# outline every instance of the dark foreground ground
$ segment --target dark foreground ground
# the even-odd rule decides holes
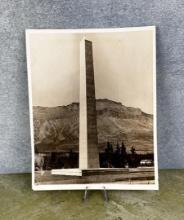
[[[90,191],[89,199],[85,205],[82,201],[84,191],[59,191],[33,192],[31,189],[31,174],[25,174],[0,175],[0,219],[4,220],[15,219],[27,220],[31,219],[38,220],[60,220],[58,219],[67,220],[79,220],[77,219],[86,220],[86,219],[93,220],[129,220],[133,219],[138,220],[184,220],[184,170],[162,170],[159,172],[160,176],[160,191],[109,191],[109,197],[110,199],[108,203],[104,203],[101,191]]]
[[[112,168],[108,169],[106,168],[94,169],[82,170],[82,176],[74,176],[56,175],[52,175],[50,171],[36,171],[35,174],[35,182],[37,185],[50,184],[75,184],[96,183],[131,183],[131,184],[135,183],[154,184],[154,167],[141,167],[139,168]]]

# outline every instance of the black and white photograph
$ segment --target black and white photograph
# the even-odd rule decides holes
[[[158,184],[156,105],[156,30],[155,26],[133,28],[69,30],[30,29],[26,30],[26,43],[29,91],[29,100],[32,148],[32,186],[33,190],[78,189],[83,189],[87,186],[92,189],[122,189],[158,190]]]

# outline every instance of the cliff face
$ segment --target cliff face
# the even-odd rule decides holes
[[[120,103],[105,99],[100,99],[96,100],[97,120],[98,137],[99,149],[104,150],[107,140],[111,141],[115,146],[118,140],[120,144],[123,140],[127,148],[128,151],[133,145],[138,153],[144,153],[153,152],[153,116],[145,113],[137,108],[126,107]],[[41,147],[47,146],[46,148],[52,149],[56,151],[59,150],[67,151],[71,149],[78,152],[79,134],[79,103],[73,103],[67,106],[49,107],[33,107],[34,121],[34,126],[35,142]]]

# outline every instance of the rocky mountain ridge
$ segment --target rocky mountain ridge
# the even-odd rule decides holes
[[[153,152],[153,115],[148,114],[143,112],[140,108],[127,107],[118,102],[113,101],[106,99],[96,99],[97,120],[98,140],[99,146],[99,150],[103,151],[106,145],[106,141],[110,141],[114,146],[118,143],[124,142],[128,151],[133,145],[138,153],[149,153]],[[78,151],[79,134],[79,103],[73,103],[66,106],[50,107],[33,106],[34,126],[34,132],[35,142],[39,149],[41,149],[44,151],[66,151],[72,149],[75,151]]]

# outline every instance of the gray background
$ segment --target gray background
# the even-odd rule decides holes
[[[158,0],[152,1],[140,0],[126,1],[114,0],[88,0],[84,1],[80,0],[73,1],[69,0],[62,1],[56,0],[1,0],[0,3],[0,173],[31,172],[31,152],[29,122],[28,97],[27,76],[25,50],[25,37],[24,30],[27,28],[97,28],[120,27],[155,25],[157,26],[157,98],[158,130],[158,146],[159,168],[184,168],[184,110],[184,24],[184,0]]]

